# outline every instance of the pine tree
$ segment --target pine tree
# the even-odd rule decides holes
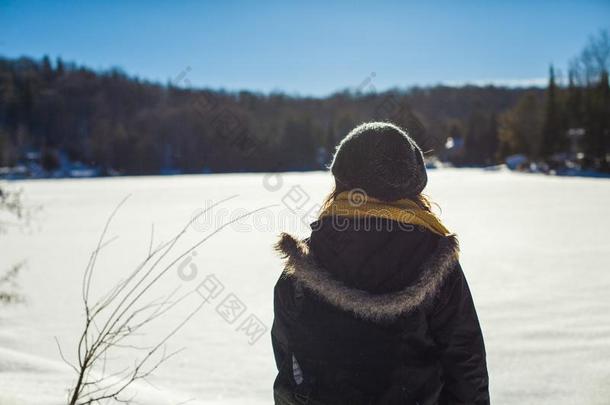
[[[574,70],[570,70],[567,94],[565,119],[567,128],[578,128],[582,127],[583,123],[582,98],[582,89],[576,82],[576,73]]]
[[[608,78],[608,72],[604,70],[601,73],[599,83],[591,90],[592,94],[591,129],[593,151],[593,155],[599,163],[600,168],[606,171],[609,169],[609,163],[607,157],[610,140],[610,90]]]
[[[59,56],[56,61],[56,72],[58,77],[63,75],[64,73],[64,64],[61,58]]]
[[[546,104],[544,122],[542,132],[542,142],[539,149],[540,157],[547,158],[555,153],[559,152],[565,143],[563,139],[564,137],[562,128],[558,102],[558,93],[553,66],[551,64],[549,71],[549,83],[546,98]]]
[[[47,55],[45,55],[42,60],[42,77],[47,83],[53,80],[54,74],[50,59]]]

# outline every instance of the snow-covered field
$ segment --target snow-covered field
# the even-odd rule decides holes
[[[185,244],[203,237],[215,226],[248,210],[271,204],[278,205],[222,231],[198,249],[190,272],[195,278],[186,282],[172,269],[162,281],[167,288],[193,288],[212,272],[226,287],[222,295],[196,315],[172,341],[170,348],[186,347],[185,351],[162,367],[151,380],[137,385],[139,404],[213,403],[224,404],[271,403],[271,387],[276,372],[268,332],[253,344],[238,324],[252,313],[270,328],[272,321],[272,288],[281,268],[270,246],[279,232],[285,229],[304,236],[307,230],[289,209],[302,204],[302,210],[314,209],[332,183],[327,173],[284,174],[278,179],[256,174],[28,181],[11,184],[24,189],[28,203],[43,206],[29,230],[0,235],[0,270],[26,258],[28,266],[19,277],[27,302],[20,306],[0,307],[0,404],[61,404],[73,375],[60,359],[54,338],[58,338],[69,360],[74,358],[74,343],[83,321],[79,279],[110,211],[125,195],[132,194],[117,216],[108,235],[119,237],[103,250],[93,282],[95,291],[104,290],[146,256],[153,222],[156,242],[165,241],[185,224],[197,209],[232,194],[240,194],[190,230]],[[460,236],[463,266],[472,288],[486,340],[493,404],[610,404],[610,243],[607,233],[610,228],[610,181],[601,179],[560,178],[510,173],[444,169],[431,172],[428,193],[441,207],[443,221]],[[216,305],[231,292],[247,307],[242,317],[230,325],[216,310]],[[152,341],[181,320],[197,302],[192,302],[173,311],[145,339]]]

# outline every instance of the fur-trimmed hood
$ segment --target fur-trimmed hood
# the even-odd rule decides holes
[[[398,291],[380,294],[374,294],[360,289],[352,288],[336,278],[322,267],[318,265],[306,241],[299,240],[286,233],[282,233],[275,247],[285,259],[284,275],[293,277],[305,287],[324,299],[332,305],[353,313],[363,319],[375,321],[391,320],[403,314],[410,312],[419,307],[438,292],[444,280],[457,266],[459,250],[458,242],[455,234],[440,238],[437,247],[427,260],[420,266],[417,279],[413,283]]]

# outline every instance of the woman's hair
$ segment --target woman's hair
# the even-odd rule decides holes
[[[321,211],[323,211],[329,207],[333,203],[336,198],[341,192],[350,191],[350,189],[344,186],[339,182],[335,180],[335,184],[332,190],[327,196],[324,200],[322,204]],[[438,208],[438,205],[430,200],[429,197],[421,193],[409,199],[413,201],[422,209],[432,213],[432,206],[434,203]]]

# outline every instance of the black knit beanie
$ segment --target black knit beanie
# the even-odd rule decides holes
[[[350,189],[358,188],[363,190],[370,196],[385,201],[392,201],[416,196],[421,193],[427,183],[427,176],[422,153],[417,143],[402,130],[393,124],[381,122],[373,122],[359,125],[350,132],[338,145],[330,169],[336,180],[343,188]]]

